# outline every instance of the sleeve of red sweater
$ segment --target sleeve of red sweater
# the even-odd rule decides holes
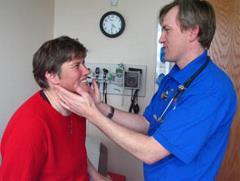
[[[29,180],[27,181],[36,180],[39,176],[39,172],[44,163],[47,153],[47,145],[45,137],[44,127],[41,122],[41,121],[34,117],[34,115],[30,115],[28,116],[23,114],[19,116],[13,116],[8,125],[3,136],[1,145],[2,159],[2,164],[0,170],[0,181],[5,180],[13,180],[24,181]]]

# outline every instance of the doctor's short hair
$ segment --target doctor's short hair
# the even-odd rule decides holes
[[[177,17],[180,24],[180,26],[182,30],[186,30],[190,28],[194,28],[195,26],[199,26],[200,31],[199,32],[199,41],[202,46],[203,47],[207,49],[209,48],[215,33],[216,25],[216,19],[213,7],[210,3],[204,0],[176,0],[166,5],[160,10],[159,17],[160,24],[162,25],[165,16],[173,7],[178,6],[179,8],[178,17]]]
[[[47,81],[45,75],[46,72],[60,75],[61,71],[61,67],[63,63],[71,61],[76,58],[85,58],[87,53],[87,49],[76,39],[73,39],[67,36],[62,36],[55,39],[50,40],[42,44],[41,46],[33,56],[33,63],[32,61],[33,69],[33,74],[36,81],[41,88],[48,88],[49,86]]]

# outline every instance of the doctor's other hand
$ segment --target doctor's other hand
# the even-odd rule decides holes
[[[101,96],[99,88],[97,84],[96,79],[93,79],[92,82],[92,87],[91,87],[89,92],[91,97],[93,98],[95,104],[98,105],[101,103]],[[77,89],[76,91],[78,91]]]
[[[56,93],[59,98],[60,104],[67,109],[76,114],[87,118],[91,117],[91,115],[95,109],[97,112],[97,109],[93,100],[90,95],[81,88],[80,87],[76,90],[78,94],[71,92],[61,87],[56,85],[55,87],[57,91],[56,92]]]

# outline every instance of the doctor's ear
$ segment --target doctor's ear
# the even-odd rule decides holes
[[[59,83],[59,77],[57,73],[51,73],[47,72],[46,71],[45,76],[47,80],[50,84],[54,84],[54,85]]]
[[[190,42],[192,42],[199,39],[200,29],[200,28],[197,24],[195,27],[191,28],[190,29],[190,33],[189,38]]]

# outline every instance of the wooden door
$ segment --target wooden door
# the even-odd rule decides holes
[[[213,6],[215,10],[217,21],[217,27],[215,36],[213,41],[211,45],[209,53],[213,60],[228,73],[234,83],[238,96],[238,102],[240,103],[240,0],[208,0]],[[240,181],[240,104],[239,106],[232,125],[231,130],[228,146],[220,171],[216,180],[219,181]]]

